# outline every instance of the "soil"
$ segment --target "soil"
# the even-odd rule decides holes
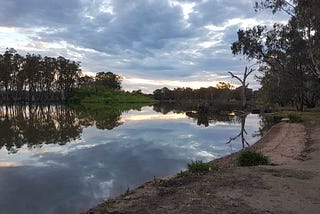
[[[183,177],[171,176],[161,179],[148,182],[136,189],[126,193],[115,199],[107,201],[88,211],[89,214],[101,213],[221,213],[320,213],[320,123],[298,124],[281,122],[272,127],[264,137],[250,148],[261,152],[269,157],[271,164],[266,166],[242,167],[237,167],[235,161],[237,152],[226,157],[209,162],[219,167],[219,171],[211,171],[205,174],[194,174]]]

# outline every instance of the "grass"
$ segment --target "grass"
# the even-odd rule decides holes
[[[114,204],[115,201],[112,199],[108,199],[108,200],[104,202],[104,204],[106,207],[110,207],[113,203]]]
[[[268,158],[262,154],[262,153],[251,150],[247,150],[240,153],[237,159],[237,162],[239,166],[252,166],[263,165],[267,165],[269,162]]]
[[[178,178],[185,177],[189,176],[193,174],[204,174],[212,170],[218,170],[218,167],[214,165],[208,164],[210,163],[205,163],[200,160],[195,160],[197,161],[192,161],[191,163],[187,164],[187,170],[185,171],[180,171],[177,175]]]
[[[290,113],[289,115],[288,113],[289,122],[294,123],[298,123],[303,122],[303,120],[300,114],[294,113]]]
[[[186,177],[192,174],[191,173],[190,171],[179,171],[181,172],[177,173],[177,177],[179,178],[184,177]]]
[[[96,120],[105,120],[105,118],[115,118],[119,116],[122,112],[132,110],[130,109],[135,109],[139,110],[141,107],[154,104],[155,100],[139,94],[134,94],[127,92],[100,87],[95,88],[80,88],[75,90],[73,95],[68,101],[69,105],[75,110],[79,112],[81,117],[86,118],[92,118]]]
[[[191,161],[193,162],[187,165],[188,170],[192,173],[205,173],[210,171],[210,165],[208,163],[204,163],[201,161]]]
[[[131,189],[129,188],[122,194],[120,195],[123,197],[125,197],[129,195],[133,194],[133,190],[129,190]]]
[[[273,176],[280,177],[289,178],[293,178],[301,180],[308,180],[314,177],[315,175],[314,173],[306,171],[302,171],[286,169],[270,169],[272,170],[267,170],[267,171],[272,173]]]
[[[277,118],[289,118],[289,122],[293,123],[310,122],[320,122],[320,108],[314,108],[312,109],[304,109],[306,110],[302,112],[298,112],[293,110],[292,111],[288,110],[284,110],[278,111],[268,115],[266,116]]]
[[[126,92],[119,90],[114,90],[102,87],[96,87],[94,88],[83,88],[75,89],[74,91],[74,95],[69,99],[69,103],[74,104],[109,104],[116,105],[139,104],[152,104],[156,101],[148,97],[138,94],[134,94],[127,92]]]

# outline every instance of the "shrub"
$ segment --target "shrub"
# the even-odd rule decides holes
[[[130,190],[129,186],[128,188],[125,192],[121,194],[122,197],[126,197],[127,196],[133,194],[133,192],[134,191]]]
[[[205,173],[210,171],[211,169],[210,165],[208,163],[204,163],[201,161],[191,161],[193,162],[187,165],[188,169],[191,173]]]
[[[262,154],[262,153],[250,150],[246,150],[246,151],[240,153],[240,154],[237,159],[238,165],[243,166],[252,166],[263,165],[267,165],[269,162],[268,158]]]
[[[188,171],[179,171],[181,172],[177,173],[177,177],[179,178],[184,177],[186,177],[192,174]]]
[[[300,115],[298,114],[289,114],[288,117],[290,122],[292,123],[296,123],[303,122],[303,121]]]

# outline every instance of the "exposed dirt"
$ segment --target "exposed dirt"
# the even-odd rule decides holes
[[[184,177],[174,177],[148,182],[128,194],[106,202],[88,211],[87,213],[309,213],[320,213],[320,124],[305,124],[279,123],[271,128],[267,134],[251,148],[261,151],[270,158],[272,165],[253,167],[235,167],[236,153],[232,155],[210,162],[219,166],[220,170],[201,175],[192,175]]]

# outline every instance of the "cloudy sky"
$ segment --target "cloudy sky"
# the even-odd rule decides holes
[[[236,40],[236,33],[239,28],[244,28],[259,24],[271,25],[275,22],[284,22],[288,18],[281,14],[273,15],[269,12],[255,13],[253,8],[255,0],[200,0],[196,1],[188,0],[0,0],[0,50],[2,54],[7,47],[16,49],[20,54],[33,53],[56,57],[60,55],[75,61],[81,61],[83,73],[92,74],[102,71],[111,71],[124,77],[123,88],[127,90],[141,89],[145,92],[151,92],[155,89],[165,86],[170,88],[181,87],[191,87],[195,88],[213,86],[220,81],[238,83],[227,75],[228,70],[239,74],[244,70],[244,66],[250,64],[242,56],[233,56],[230,49],[231,43]],[[251,78],[251,87],[258,87],[257,83]]]

